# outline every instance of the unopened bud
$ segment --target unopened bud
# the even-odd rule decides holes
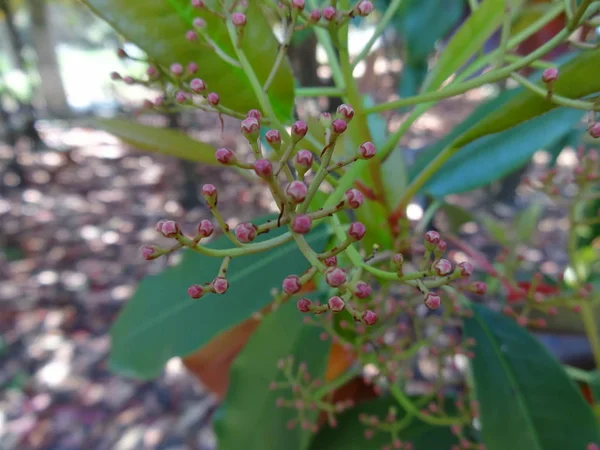
[[[187,65],[186,70],[188,74],[195,74],[198,70],[199,69],[198,65],[194,62],[191,62]]]
[[[193,26],[197,29],[201,29],[206,27],[206,23],[205,20],[199,17],[198,17],[193,20]]]
[[[542,79],[544,83],[552,83],[557,80],[559,73],[559,72],[557,68],[548,68],[543,71],[542,75]]]
[[[202,0],[191,0],[191,3],[194,8],[200,9],[204,7],[205,6],[205,2]]]
[[[146,260],[152,260],[158,257],[160,254],[157,247],[155,246],[142,246],[141,251],[142,257]]]
[[[297,293],[301,290],[302,286],[300,282],[300,278],[295,275],[290,275],[283,280],[282,285],[283,290],[286,294],[291,295]]]
[[[194,284],[189,287],[187,292],[190,297],[194,299],[198,299],[202,297],[204,293],[204,288],[198,284]]]
[[[310,312],[311,305],[312,303],[310,299],[306,298],[300,298],[297,303],[297,307],[300,312]]]
[[[198,39],[198,34],[193,30],[188,30],[185,36],[187,40],[191,42],[199,40]]]
[[[345,307],[345,303],[344,301],[341,297],[337,296],[332,296],[328,301],[328,305],[329,309],[333,312],[341,312]]]
[[[253,167],[256,174],[261,178],[267,180],[271,178],[273,174],[273,165],[269,160],[265,159],[260,159],[255,162]]]
[[[197,78],[190,80],[190,87],[194,93],[198,93],[197,94],[205,92],[207,87],[205,82],[201,79]]]
[[[372,291],[372,290],[371,286],[367,283],[363,281],[359,281],[354,287],[353,292],[354,296],[360,299],[364,299],[370,296]]]
[[[279,150],[281,146],[281,136],[279,131],[274,129],[270,129],[272,130],[267,131],[265,135],[265,138],[267,141],[275,150]]]
[[[425,248],[430,251],[432,251],[437,245],[440,241],[440,234],[435,231],[428,231],[425,235]]]
[[[254,118],[260,123],[261,119],[262,119],[262,115],[260,111],[256,109],[251,109],[253,110],[249,110],[246,115],[247,118],[253,117]]]
[[[293,9],[294,8],[298,10],[301,11],[305,8],[305,0],[292,0],[291,4]]]
[[[258,119],[254,117],[248,117],[241,122],[241,130],[245,137],[249,140],[256,140],[259,134],[260,130],[260,124]]]
[[[589,129],[589,132],[590,136],[596,139],[599,139],[600,137],[600,122],[596,122],[598,123],[594,123]]]
[[[355,222],[350,225],[347,234],[350,239],[354,241],[358,241],[362,239],[366,233],[366,229],[365,225],[360,222]]]
[[[370,159],[375,156],[376,152],[376,149],[373,143],[369,142],[364,142],[359,148],[359,152],[362,159]]]
[[[234,164],[237,160],[237,159],[234,153],[230,150],[226,148],[220,148],[215,152],[215,156],[218,162],[225,165],[230,165]]]
[[[345,192],[344,199],[346,203],[350,208],[355,209],[359,208],[364,202],[364,198],[362,193],[356,189],[351,189]]]
[[[470,289],[473,292],[479,295],[483,295],[485,294],[487,290],[487,286],[485,282],[475,282],[471,284]]]
[[[216,294],[223,294],[227,291],[229,287],[229,283],[227,279],[224,277],[216,277],[212,282],[211,284],[213,289]]]
[[[333,267],[337,266],[338,260],[337,261],[337,256],[333,256],[326,258],[324,261],[325,265],[329,267]]]
[[[314,160],[313,154],[308,150],[303,150],[297,151],[295,158],[295,164],[297,169],[303,173],[311,168]]]
[[[468,262],[462,262],[460,263],[459,263],[458,267],[460,271],[461,277],[467,278],[471,276],[473,272],[474,269],[472,264]]]
[[[231,19],[233,24],[237,27],[242,27],[247,24],[246,23],[247,21],[246,16],[244,13],[236,12],[232,14]]]
[[[290,200],[294,203],[302,203],[306,197],[308,192],[308,189],[305,183],[301,181],[295,180],[287,186],[286,190],[286,194]]]
[[[310,22],[314,22],[313,23],[317,22],[321,19],[322,15],[321,10],[319,9],[313,9],[310,14],[309,17]]]
[[[374,7],[371,1],[366,0],[362,0],[358,5],[357,4],[356,11],[359,16],[365,17],[367,16],[373,11]]]
[[[157,69],[155,66],[150,65],[146,70],[146,75],[147,73],[148,77],[152,79],[156,78],[159,74],[158,70]]]
[[[292,126],[292,141],[297,142],[302,139],[306,135],[308,131],[308,127],[304,121],[296,121]]]
[[[178,63],[175,63],[170,66],[170,71],[174,76],[178,77],[182,75],[183,73],[183,67],[182,65]]]
[[[215,186],[211,184],[206,184],[202,186],[202,188],[201,193],[204,198],[209,205],[209,206],[213,207],[217,205],[218,197],[218,195],[217,190]]]
[[[298,214],[293,218],[291,227],[294,232],[301,234],[305,234],[309,232],[312,226],[312,220],[309,215],[302,214]]]
[[[348,123],[351,121],[355,114],[355,112],[351,105],[346,104],[342,104],[336,110],[338,119],[343,119],[343,120]]]
[[[257,232],[257,228],[254,224],[247,222],[243,222],[238,225],[235,229],[235,235],[238,240],[243,243],[247,243],[251,242],[256,238]]]
[[[201,221],[197,227],[197,231],[198,235],[202,238],[211,236],[214,230],[213,223],[209,220],[206,219]]]
[[[331,21],[335,19],[336,15],[336,10],[334,7],[330,6],[329,6],[323,9],[323,16],[327,21]]]
[[[326,129],[328,129],[332,126],[333,120],[331,114],[327,112],[324,112],[320,114],[319,118],[319,122],[322,127]]]
[[[364,324],[369,325],[373,325],[377,322],[378,318],[377,314],[373,311],[369,310],[367,310],[362,313],[361,320]]]
[[[217,106],[220,102],[220,98],[218,94],[213,92],[212,92],[208,94],[207,99],[208,103],[212,106]]]
[[[444,276],[450,274],[452,271],[452,264],[446,259],[440,259],[434,262],[432,267],[435,272],[438,276]]]
[[[121,75],[117,72],[111,72],[110,77],[113,81],[117,81],[122,79]]]
[[[431,292],[430,292],[425,295],[424,300],[425,305],[430,309],[434,310],[438,308],[439,307],[441,303],[441,299],[438,295]]]
[[[162,235],[168,238],[173,238],[177,236],[179,234],[180,230],[179,226],[176,222],[172,221],[168,220],[170,221],[164,221],[161,228]]]
[[[327,270],[325,274],[325,279],[328,284],[333,287],[338,287],[345,283],[347,279],[347,275],[344,269],[336,267]]]
[[[177,103],[182,104],[186,103],[188,101],[188,97],[186,93],[181,91],[177,92],[175,99]]]
[[[333,121],[332,126],[332,131],[337,134],[341,134],[345,132],[347,128],[347,122],[341,119],[337,119]]]

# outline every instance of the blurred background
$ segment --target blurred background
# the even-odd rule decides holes
[[[110,326],[142,277],[165,269],[164,259],[150,263],[141,260],[137,251],[142,244],[156,242],[155,223],[166,216],[188,228],[211,215],[199,200],[198,187],[210,181],[220,187],[222,211],[232,225],[274,208],[267,192],[231,172],[184,163],[172,157],[150,154],[124,144],[109,134],[93,127],[92,117],[128,116],[156,126],[177,128],[215,146],[244,147],[236,121],[226,120],[223,132],[216,117],[196,111],[167,115],[137,113],[144,100],[159,95],[143,87],[111,81],[111,71],[141,77],[147,66],[139,61],[119,58],[116,50],[121,47],[131,56],[143,58],[141,50],[125,42],[82,4],[73,0],[0,0],[0,450],[17,449],[214,449],[214,437],[209,423],[216,401],[187,370],[179,357],[171,360],[158,380],[143,382],[116,375],[107,368]],[[362,90],[376,102],[415,94],[439,48],[469,14],[468,2],[460,0],[408,0],[366,61],[358,65],[354,73]],[[576,125],[558,141],[534,154],[533,163],[492,186],[454,199],[460,204],[509,224],[531,201],[521,186],[522,175],[552,161],[559,165],[572,166],[581,124]],[[402,154],[410,161],[420,150],[445,135],[479,104],[507,87],[502,84],[477,89],[439,104],[419,119],[401,142]],[[326,58],[311,34],[299,34],[289,53],[300,86],[331,85]],[[528,257],[550,277],[561,273],[566,257],[558,245],[541,251],[530,249]],[[351,28],[351,52],[357,55],[373,31],[373,22],[365,21]],[[566,343],[552,338],[554,349],[572,358],[587,358],[587,348],[576,339]],[[560,242],[565,226],[560,216],[550,217],[542,230],[544,242]],[[561,17],[522,45],[521,53],[537,47],[562,27]],[[500,245],[476,227],[465,230],[472,244],[494,253]],[[339,99],[298,102],[299,114],[336,109]],[[407,111],[392,111],[378,125],[383,133],[397,129]],[[419,221],[427,202],[411,204],[410,218]],[[532,1],[529,20],[540,16],[539,1]],[[563,48],[547,58],[561,57]],[[493,48],[498,37],[487,43]]]

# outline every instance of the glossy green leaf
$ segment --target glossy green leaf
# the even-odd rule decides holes
[[[466,62],[482,48],[484,44],[502,23],[504,18],[505,0],[485,0],[480,3],[478,8],[461,26],[451,39],[424,83],[423,91],[429,91],[437,89],[453,74],[459,70]]]
[[[390,433],[381,432],[377,433],[370,439],[365,439],[364,432],[367,427],[359,421],[360,414],[374,415],[384,420],[391,406],[395,408],[400,418],[404,415],[404,411],[393,399],[386,397],[363,403],[352,409],[338,416],[338,426],[334,429],[327,427],[321,430],[315,437],[310,448],[312,450],[378,450],[385,446],[391,446],[392,440]],[[449,450],[458,440],[451,433],[448,427],[432,426],[420,421],[416,420],[398,434],[399,439],[405,442],[412,442],[414,450]]]
[[[527,163],[536,151],[555,141],[568,132],[584,115],[583,111],[561,108],[514,127],[503,132],[483,137],[467,145],[452,156],[436,175],[422,188],[425,192],[435,197],[442,197],[449,194],[466,192],[488,184],[505,176],[515,171]]]
[[[509,235],[506,228],[503,224],[492,217],[487,215],[481,215],[479,218],[489,235],[499,242],[505,246],[509,246],[510,242]]]
[[[186,40],[185,32],[193,28],[194,17],[202,17],[207,23],[206,29],[211,38],[229,58],[238,59],[228,34],[225,21],[208,12],[193,9],[189,0],[83,0],[94,12],[109,23],[123,36],[143,49],[152,60],[167,68],[177,61],[185,66],[191,61],[199,64],[198,76],[206,82],[209,89],[219,94],[223,105],[243,113],[254,108],[259,108],[259,104],[243,69],[224,60],[210,47]],[[250,1],[247,13],[247,24],[244,31],[243,49],[261,84],[266,81],[278,52],[278,44],[261,9],[261,1]],[[281,120],[290,122],[294,100],[294,83],[289,62],[286,58],[281,66],[269,90],[269,97],[274,110]],[[208,7],[217,4],[218,0],[206,0]]]
[[[460,148],[480,137],[500,132],[531,120],[557,108],[556,104],[530,91],[525,91],[521,94],[513,97],[502,107],[488,115],[453,142],[454,148]],[[553,88],[556,94],[569,98],[578,99],[600,92],[600,78],[594,75],[600,65],[600,49],[583,52],[563,65],[559,69],[560,75]]]
[[[482,305],[473,304],[474,316],[464,322],[465,335],[476,340],[475,357],[472,361],[472,371],[474,376],[476,395],[479,405],[483,441],[488,450],[546,450],[585,449],[589,442],[599,442],[598,430],[593,412],[562,367],[540,343],[523,328],[518,326],[512,319],[494,312]]]
[[[314,378],[322,378],[326,369],[330,343],[321,341],[319,337],[321,329],[304,324],[302,314],[298,312],[294,301],[287,303],[265,319],[246,345],[232,366],[229,390],[223,404],[218,412],[215,426],[220,450],[303,450],[308,447],[312,434],[297,427],[293,430],[288,430],[286,426],[289,421],[298,417],[298,411],[291,408],[278,408],[275,401],[280,397],[292,399],[291,389],[271,391],[268,385],[273,381],[285,381],[277,365],[277,360],[293,354],[297,366],[298,362],[306,362],[308,373]],[[305,418],[311,422],[315,422],[317,411],[306,411]]]
[[[214,155],[216,149],[211,145],[198,141],[179,131],[171,129],[159,128],[144,125],[134,121],[120,118],[110,119],[99,118],[93,120],[92,125],[108,132],[135,148],[176,157],[182,159],[213,165],[218,165]]]
[[[241,322],[267,304],[272,298],[271,292],[272,288],[280,288],[282,279],[291,274],[301,274],[309,266],[293,241],[267,252],[235,258],[231,262],[228,273],[230,289],[223,295],[208,295],[197,301],[191,300],[187,295],[188,285],[209,281],[217,275],[222,260],[185,251],[180,264],[154,276],[147,277],[142,281],[133,297],[126,305],[111,330],[112,348],[110,363],[115,370],[125,374],[145,378],[157,377],[167,359],[176,356],[184,356],[195,351],[221,332]],[[321,251],[330,233],[326,226],[317,227],[306,239],[317,251]],[[209,246],[220,249],[230,248],[232,244],[223,235]],[[278,229],[260,237],[260,241],[280,235],[283,230]]]

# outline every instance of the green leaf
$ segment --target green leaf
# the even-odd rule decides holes
[[[391,398],[385,397],[360,404],[356,407],[338,416],[338,426],[334,429],[327,427],[321,430],[315,437],[310,448],[314,450],[378,450],[384,446],[390,446],[392,439],[389,433],[381,432],[377,433],[370,439],[365,439],[364,432],[367,427],[360,422],[358,417],[362,414],[375,415],[383,420],[392,406],[396,409],[399,418],[405,414],[402,408]],[[414,450],[443,450],[450,449],[458,440],[451,433],[448,427],[433,426],[416,420],[398,434],[399,440],[412,442]]]
[[[481,49],[489,38],[502,23],[504,18],[505,0],[485,0],[479,4],[478,9],[467,19],[453,36],[440,56],[439,60],[430,73],[423,86],[423,91],[431,91],[437,89],[453,74],[457,71],[474,55]],[[445,15],[441,14],[438,10],[438,15]]]
[[[223,105],[243,113],[258,106],[258,101],[242,68],[233,65],[223,59],[212,48],[186,40],[185,32],[193,28],[192,22],[195,17],[201,17],[207,22],[206,30],[210,37],[229,58],[238,59],[228,34],[226,21],[205,11],[194,10],[189,0],[83,0],[83,2],[127,39],[142,48],[151,59],[166,68],[176,62],[186,65],[190,62],[197,62],[200,67],[198,74],[207,84],[209,89],[219,94]],[[278,52],[279,46],[261,9],[261,1],[250,1],[247,13],[247,24],[244,31],[243,49],[261,84],[266,81]],[[285,58],[269,90],[269,97],[274,110],[280,120],[290,122],[294,100],[294,83],[289,61]],[[217,4],[218,0],[206,0],[207,5],[211,7]]]
[[[540,203],[534,202],[516,216],[516,230],[517,238],[522,242],[526,242],[530,240],[536,230],[543,211],[543,205]]]
[[[440,208],[440,209],[444,214],[449,224],[449,228],[452,233],[457,234],[460,230],[461,226],[466,223],[475,221],[474,216],[467,210],[459,206],[444,202]]]
[[[453,147],[460,148],[473,141],[483,136],[503,131],[542,115],[557,108],[556,104],[537,94],[527,90],[517,96],[512,97],[505,105],[488,115],[476,125],[453,142]],[[594,73],[600,65],[600,49],[583,52],[559,67],[560,75],[554,87],[554,93],[568,98],[579,99],[600,91],[600,77],[596,77]]]
[[[91,122],[93,126],[107,131],[133,147],[144,150],[167,155],[187,160],[213,165],[218,165],[214,155],[216,149],[211,145],[198,141],[179,131],[170,129],[158,128],[144,125],[134,121],[120,118],[107,119],[97,118]]]
[[[208,295],[197,301],[191,300],[186,293],[188,285],[212,280],[217,274],[221,263],[221,259],[204,256],[191,251],[185,251],[181,263],[155,276],[147,277],[142,281],[133,297],[126,305],[111,330],[112,348],[110,359],[110,366],[121,373],[148,379],[157,376],[168,359],[174,356],[184,356],[195,351],[221,332],[241,322],[271,301],[271,289],[280,287],[282,279],[291,274],[300,274],[307,268],[308,264],[293,241],[267,252],[234,258],[229,268],[230,289],[223,295]],[[317,251],[321,251],[329,235],[328,229],[321,225],[307,236],[307,240]],[[233,245],[223,236],[211,243],[210,248],[225,249]],[[259,237],[263,240],[282,234],[281,228]]]
[[[280,371],[277,367],[277,361],[281,358],[294,355],[296,370],[298,362],[305,362],[312,378],[322,378],[326,369],[330,344],[320,340],[319,335],[321,331],[318,327],[306,326],[293,301],[287,303],[266,318],[250,339],[232,366],[230,383],[226,398],[218,413],[218,418],[215,425],[220,450],[302,450],[307,448],[310,442],[311,434],[298,427],[289,431],[286,426],[287,422],[298,417],[298,411],[291,408],[276,408],[276,399],[280,397],[292,399],[291,389],[271,391],[268,385],[273,381],[284,381]],[[316,420],[317,411],[305,410],[305,418],[312,423]]]
[[[553,142],[568,132],[585,114],[581,111],[564,108],[560,108],[503,132],[484,137],[468,144],[449,159],[438,172],[423,188],[425,192],[435,197],[441,197],[451,194],[466,192],[488,184],[505,176],[515,171],[527,163],[536,151]]]
[[[545,348],[523,328],[518,326],[512,319],[494,312],[482,305],[472,304],[474,316],[464,321],[465,336],[476,339],[476,352],[472,365],[477,399],[479,403],[483,442],[488,450],[546,450],[585,449],[589,442],[598,442],[599,436],[593,412],[562,367]]]

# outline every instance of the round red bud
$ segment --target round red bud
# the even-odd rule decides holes
[[[292,126],[292,138],[296,140],[297,141],[301,139],[306,135],[308,131],[308,127],[306,123],[303,121],[296,121]]]
[[[376,149],[373,143],[369,142],[365,142],[359,147],[359,151],[362,159],[370,159],[375,156],[376,152]]]
[[[351,105],[345,104],[343,104],[338,107],[336,111],[339,118],[343,119],[347,122],[351,121],[355,114],[355,112]]]
[[[178,63],[175,63],[170,66],[170,71],[174,76],[178,77],[182,75],[183,73],[183,67],[182,65]]]
[[[312,22],[318,22],[321,18],[322,14],[320,9],[313,9],[310,14],[309,19]]]
[[[188,97],[186,93],[181,91],[177,92],[175,99],[177,103],[182,104],[187,102],[188,101]]]
[[[373,311],[369,310],[367,310],[362,313],[361,320],[364,324],[369,325],[373,325],[377,322],[378,318],[377,314]]]
[[[255,162],[253,167],[256,174],[261,178],[266,179],[270,179],[273,174],[273,165],[269,160],[265,159],[260,159]]]
[[[113,81],[121,80],[122,77],[121,76],[118,72],[111,72],[110,77]]]
[[[298,214],[293,218],[292,223],[292,229],[295,233],[304,234],[308,233],[312,226],[312,220],[309,215],[302,214]]]
[[[596,122],[598,123],[594,123],[589,129],[589,132],[590,136],[596,139],[599,139],[600,137],[600,122]]]
[[[146,260],[152,260],[156,258],[158,253],[156,247],[154,246],[142,246],[141,251],[142,257]]]
[[[310,312],[311,306],[312,303],[310,299],[306,298],[302,298],[298,300],[297,305],[298,310],[305,313]]]
[[[287,196],[295,203],[300,203],[304,201],[308,192],[308,189],[305,183],[301,181],[295,180],[287,186],[286,191]]]
[[[235,235],[238,240],[243,243],[247,243],[252,242],[256,238],[257,234],[257,228],[254,224],[247,222],[243,222],[238,225],[235,229]]]
[[[332,131],[337,134],[341,134],[346,131],[347,127],[347,122],[341,119],[337,119],[333,121],[332,126]]]
[[[357,209],[363,204],[364,200],[363,194],[359,190],[355,189],[351,189],[346,191],[344,197],[346,204],[353,209]]]
[[[551,83],[557,80],[559,73],[558,69],[556,68],[549,68],[544,70],[542,74],[542,78],[543,82],[547,83]]]
[[[441,299],[438,295],[431,292],[430,292],[425,295],[424,302],[426,306],[430,309],[434,310],[438,308],[439,307],[441,303]]]
[[[345,307],[345,303],[344,301],[341,297],[337,296],[332,296],[328,301],[328,305],[329,309],[333,312],[341,312]]]
[[[487,286],[485,282],[474,282],[471,286],[471,290],[475,293],[479,295],[483,295],[485,294],[487,290]]]
[[[201,221],[197,227],[197,231],[198,235],[202,237],[202,238],[211,236],[214,230],[213,223],[209,220],[206,219]]]
[[[223,294],[227,291],[229,287],[229,283],[227,279],[224,277],[219,276],[214,279],[211,284],[212,284],[212,288],[216,294]]]
[[[199,17],[197,17],[192,22],[194,27],[198,29],[201,29],[206,27],[206,23],[205,20]]]
[[[451,273],[452,271],[452,264],[446,259],[439,259],[433,263],[433,268],[435,272],[438,276],[445,276]]]
[[[192,42],[198,40],[198,34],[193,30],[188,30],[185,36],[188,41]]]
[[[215,186],[211,184],[205,184],[204,186],[203,184],[201,191],[202,195],[205,199],[209,205],[215,206],[217,203],[218,194]]]
[[[333,267],[328,269],[325,274],[325,279],[328,284],[333,287],[338,287],[345,283],[347,279],[347,275],[345,270],[337,267]]]
[[[435,231],[428,231],[425,235],[425,242],[430,244],[437,245],[440,241],[440,234]]]
[[[336,10],[334,7],[330,6],[329,6],[323,9],[323,17],[328,21],[329,21],[333,20],[336,16]]]
[[[188,74],[195,74],[198,70],[199,69],[197,64],[194,62],[190,62],[187,66],[187,68],[186,69]]]
[[[247,21],[246,16],[244,13],[236,12],[232,14],[231,19],[233,24],[237,27],[242,27],[247,24],[246,23]]]
[[[369,297],[371,294],[372,290],[371,286],[367,283],[363,281],[359,281],[354,287],[353,293],[356,298],[363,299]]]
[[[191,0],[191,3],[194,8],[200,9],[204,7],[205,6],[205,2],[202,0]]]
[[[206,89],[206,83],[201,79],[195,78],[190,81],[190,87],[194,93],[201,93],[205,91]]]
[[[353,222],[350,226],[348,230],[347,234],[350,239],[354,241],[358,241],[362,239],[366,233],[366,229],[365,225],[360,222]]]
[[[359,16],[365,17],[367,16],[373,11],[374,7],[371,1],[365,0],[364,0],[360,2],[356,8],[356,12],[357,12]]]
[[[307,170],[311,168],[314,160],[313,154],[308,150],[299,150],[296,154],[295,159],[295,163],[297,166]]]
[[[243,134],[247,137],[251,137],[256,138],[260,130],[260,124],[258,119],[254,117],[248,117],[241,122],[241,130]]]
[[[176,222],[172,221],[168,220],[170,221],[164,221],[161,228],[161,231],[164,236],[168,238],[173,238],[177,236],[179,234],[180,230],[179,226]]]
[[[467,278],[471,276],[473,272],[474,269],[472,264],[468,262],[460,262],[459,265],[461,277]]]
[[[284,292],[289,295],[292,295],[299,292],[302,287],[299,276],[294,275],[290,275],[285,278],[282,283],[282,287]]]
[[[260,111],[256,109],[253,109],[248,111],[246,116],[247,118],[252,117],[256,119],[259,123],[262,118],[262,115]]]
[[[293,8],[298,9],[296,10],[302,11],[305,7],[305,0],[292,0],[291,4]]]
[[[281,136],[279,131],[274,129],[270,129],[272,130],[267,131],[265,135],[265,138],[269,144],[273,145],[274,144],[279,146],[281,143]]]
[[[324,261],[325,265],[329,267],[333,267],[337,266],[338,261],[337,260],[337,256],[333,256],[326,258]]]
[[[202,297],[204,293],[204,288],[198,284],[194,284],[189,287],[187,291],[189,296],[194,299],[198,299]]]
[[[219,94],[212,92],[208,94],[207,99],[208,103],[212,106],[216,106],[219,104],[220,100]]]
[[[230,150],[226,148],[220,148],[215,152],[215,156],[218,162],[225,165],[230,165],[235,163],[236,162],[236,158],[234,153]]]

